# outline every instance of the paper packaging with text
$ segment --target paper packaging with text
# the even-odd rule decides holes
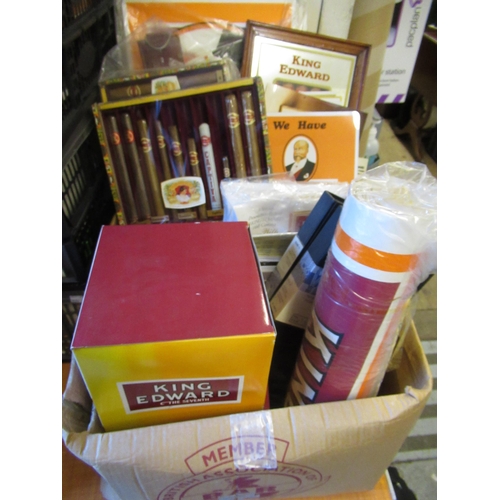
[[[300,181],[307,181],[313,179],[336,179],[342,182],[349,182],[353,180],[357,172],[360,120],[360,114],[356,111],[340,111],[336,112],[306,112],[267,114],[268,122],[268,131],[273,173],[290,172]]]
[[[353,181],[334,234],[314,301],[314,307],[309,319],[286,400],[288,405],[317,403],[376,396],[391,358],[409,300],[416,292],[418,284],[425,280],[436,266],[437,220],[437,182],[423,163],[393,162],[376,167]]]
[[[72,350],[104,428],[109,431],[263,409],[266,395],[270,363],[275,340],[275,332],[252,240],[246,223],[207,222],[165,225],[107,226],[102,229],[74,335]]]
[[[432,0],[396,0],[384,58],[382,71],[380,77],[377,98],[377,103],[401,103],[405,101],[408,90],[410,84],[430,9],[432,4]]]
[[[397,369],[386,376],[380,395],[373,398],[262,411],[166,424],[110,433],[103,432],[95,419],[91,419],[91,403],[77,367],[73,365],[63,400],[63,438],[70,451],[97,471],[117,495],[105,499],[138,500],[163,500],[266,497],[281,498],[328,495],[372,489],[391,463],[422,412],[432,389],[432,375],[416,331],[411,327],[405,338],[402,360]]]

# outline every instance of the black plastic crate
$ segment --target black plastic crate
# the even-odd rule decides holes
[[[92,12],[96,5],[100,3],[110,3],[106,1],[92,0],[63,0],[62,7],[62,24],[63,30],[70,28],[83,19]]]
[[[110,223],[115,213],[114,203],[111,194],[107,178],[103,178],[100,182],[95,191],[91,202],[89,206],[77,227],[72,229],[70,236],[62,240],[62,279],[63,283],[82,283],[86,282],[89,270],[99,235],[102,225],[106,225]],[[64,218],[63,220],[63,232],[64,230]]]
[[[89,12],[83,15],[81,20],[70,28],[63,30],[62,57],[62,103],[63,137],[65,130],[72,127],[72,123],[77,120],[82,109],[88,109],[93,102],[97,100],[99,95],[98,82],[99,73],[104,56],[116,43],[113,5],[108,2],[103,2]],[[82,1],[82,6],[87,4]]]
[[[63,288],[62,295],[62,361],[70,361],[71,357],[71,352],[70,347],[83,298],[84,290],[84,286],[78,285],[76,286]]]
[[[62,206],[63,228],[63,239],[71,236],[73,230],[78,227],[93,199],[98,185],[106,175],[101,149],[95,125],[91,111],[88,111],[86,116],[81,120],[63,149],[62,184]]]

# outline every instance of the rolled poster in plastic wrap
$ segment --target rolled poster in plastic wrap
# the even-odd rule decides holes
[[[434,270],[436,261],[437,205],[437,183],[424,164],[396,162],[382,165],[357,178],[352,182],[337,226],[314,302],[313,312],[306,329],[286,399],[286,405],[318,403],[375,396],[379,389],[395,345],[408,300],[415,292],[418,285]]]

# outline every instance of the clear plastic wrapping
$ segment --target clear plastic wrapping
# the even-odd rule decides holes
[[[287,174],[272,174],[241,179],[224,179],[221,183],[221,190],[224,206],[224,221],[248,221],[253,236],[293,232],[297,232],[301,225],[325,190],[344,198],[346,198],[349,186],[348,182],[340,182],[334,179],[317,181],[301,182],[296,181],[294,177]]]
[[[214,1],[204,0],[196,2],[182,2],[174,0],[152,0],[148,2],[139,2],[135,0],[115,0],[115,12],[117,40],[120,41],[143,24],[153,18],[157,18],[176,28],[198,23],[215,22],[226,20],[243,28],[248,19],[253,19],[257,21],[305,30],[307,26],[307,17],[306,0],[279,0],[271,2],[266,2],[251,0],[244,2],[237,2],[225,0]]]
[[[234,80],[241,76],[234,57],[239,58],[238,51],[243,39],[243,30],[228,23],[199,25],[182,29],[174,29],[164,22],[157,19],[152,19],[140,26],[107,53],[102,62],[99,81],[104,100],[114,100],[151,94]]]
[[[437,182],[423,163],[395,162],[382,165],[355,179],[351,184],[334,236],[315,299],[313,313],[306,329],[287,397],[287,405],[316,403],[376,396],[389,364],[405,315],[412,311],[411,300],[419,286],[436,268],[437,226]]]

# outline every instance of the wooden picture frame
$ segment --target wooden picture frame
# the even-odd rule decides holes
[[[371,46],[367,44],[329,37],[313,33],[248,20],[246,27],[241,72],[242,77],[261,76],[265,88],[268,84],[278,84],[334,104],[359,110],[360,106]]]

